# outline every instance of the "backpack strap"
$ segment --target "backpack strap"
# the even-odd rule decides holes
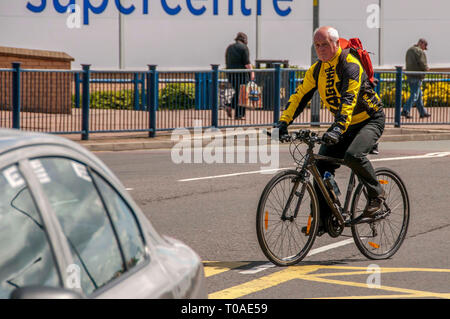
[[[342,49],[341,55],[340,55],[339,59],[339,63],[343,62],[347,57],[349,53],[351,53],[352,48],[345,48],[347,49]]]

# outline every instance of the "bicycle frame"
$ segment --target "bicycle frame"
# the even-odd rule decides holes
[[[308,172],[313,175],[313,177],[316,182],[333,214],[336,218],[340,226],[345,226],[346,224],[344,217],[348,212],[350,203],[350,199],[356,182],[355,173],[351,171],[343,209],[339,202],[335,203],[331,197],[327,188],[323,181],[315,162],[319,160],[327,161],[333,163],[346,166],[344,160],[336,158],[315,154],[313,150],[314,146],[314,143],[310,143],[305,158],[305,160],[300,170],[298,179],[294,181],[295,183],[282,214],[281,219],[286,221],[286,214],[294,195],[298,195],[299,198],[295,210],[295,214],[288,219],[293,219],[297,217],[297,213],[306,187],[307,186],[303,183],[302,190],[297,194],[297,189],[300,182],[303,182],[309,177]]]
[[[351,195],[355,186],[355,175],[353,171],[351,172],[347,189],[346,196],[343,209],[339,202],[337,203],[333,201],[316,165],[316,161],[319,160],[328,161],[337,164],[341,165],[345,165],[343,160],[331,157],[315,154],[311,152],[308,156],[308,158],[304,165],[307,170],[312,174],[314,179],[319,187],[327,203],[330,208],[332,213],[337,219],[340,226],[343,226],[345,223],[344,216],[348,211]]]

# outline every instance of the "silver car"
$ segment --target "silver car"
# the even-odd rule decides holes
[[[199,256],[185,244],[172,238],[160,236],[132,199],[116,176],[93,154],[76,143],[64,138],[51,135],[26,132],[16,130],[0,129],[0,298],[207,298],[204,270]]]

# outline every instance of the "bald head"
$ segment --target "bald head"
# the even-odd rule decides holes
[[[331,39],[333,41],[337,41],[339,40],[339,36],[338,31],[334,28],[330,26],[324,26],[317,28],[314,32],[314,39],[317,35],[317,37],[327,37]]]
[[[324,62],[331,60],[336,54],[339,48],[339,35],[337,30],[332,27],[328,26],[323,26],[315,30],[313,39],[316,52],[319,59]]]

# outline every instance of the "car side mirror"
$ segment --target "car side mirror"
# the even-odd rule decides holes
[[[9,299],[83,299],[84,297],[79,293],[73,290],[55,287],[35,286],[24,287],[15,289],[11,294]]]

